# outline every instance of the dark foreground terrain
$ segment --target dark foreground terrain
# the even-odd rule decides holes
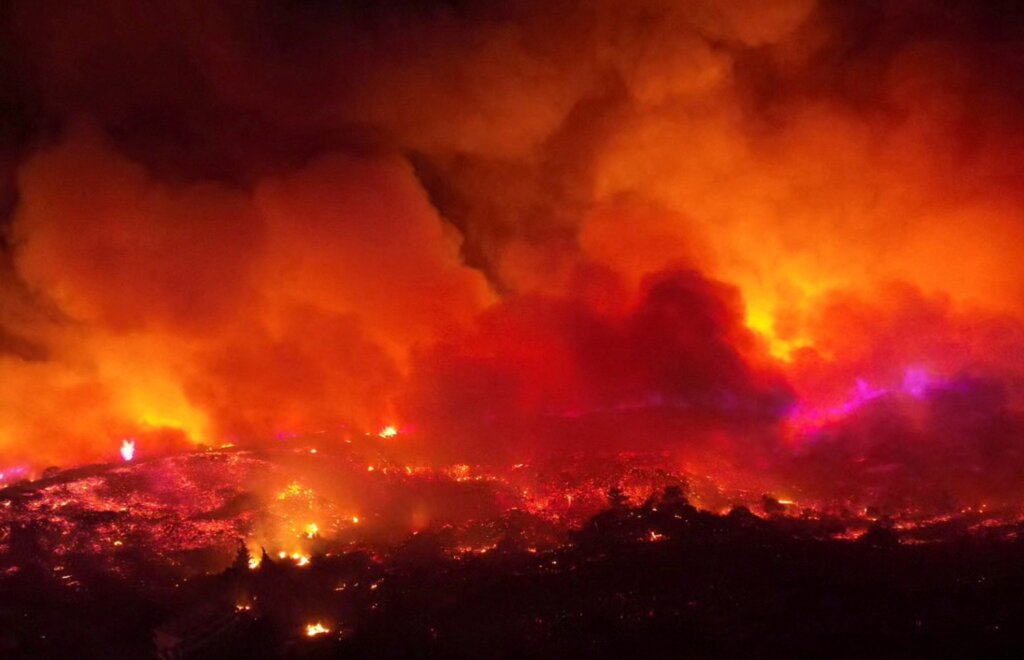
[[[505,538],[495,547],[452,555],[443,533],[420,533],[389,553],[353,552],[315,557],[308,567],[266,556],[252,569],[245,549],[227,571],[184,580],[147,563],[143,557],[124,572],[89,566],[87,557],[68,569],[78,587],[68,588],[66,577],[32,560],[30,530],[16,531],[11,550],[24,561],[0,577],[0,656],[5,658],[290,657],[300,658],[493,657],[522,658],[591,657],[991,657],[1024,651],[1024,546],[1010,534],[949,533],[949,538],[933,543],[904,543],[883,521],[855,541],[822,538],[821,521],[759,517],[740,507],[724,517],[698,511],[674,488],[638,507],[613,499],[609,509],[593,518],[560,549],[543,551],[531,547],[528,531],[514,513],[505,519]]]

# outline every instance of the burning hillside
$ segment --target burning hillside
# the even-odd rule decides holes
[[[751,496],[664,471],[662,456],[610,455],[597,465],[580,456],[561,464],[486,472],[461,464],[441,470],[398,468],[379,455],[367,468],[359,452],[315,453],[299,445],[263,454],[227,449],[56,472],[0,490],[0,583],[9,597],[0,609],[0,647],[17,657],[239,657],[328,657],[339,653],[358,657],[520,655],[556,657],[592,654],[618,656],[638,647],[660,656],[682,643],[697,653],[734,654],[754,643],[769,655],[825,648],[833,637],[869,625],[873,634],[853,641],[850,649],[868,654],[931,651],[950,629],[973,647],[1001,649],[1016,641],[1011,625],[1021,616],[1000,590],[1002,580],[1020,580],[1021,513],[969,508],[942,514],[917,510],[819,510],[767,495],[718,513],[706,510],[708,503]],[[936,603],[930,594],[966,578],[951,602]],[[805,611],[800,603],[840,598],[831,609]],[[916,617],[917,639],[904,638],[908,615]],[[764,624],[739,624],[734,617],[754,617]],[[262,493],[272,485],[279,489],[269,499]],[[703,505],[690,499],[703,491]]]
[[[688,620],[689,603],[643,582],[616,592],[614,577],[582,568],[636,559],[670,575],[671,551],[711,558],[716,543],[756,545],[874,569],[915,556],[972,575],[985,567],[937,548],[977,542],[987,562],[1013,549],[1024,504],[1024,222],[1022,18],[1014,3],[911,0],[550,0],[396,2],[297,0],[11,1],[0,4],[0,566],[22,603],[40,589],[37,624],[52,623],[45,606],[138,605],[138,625],[119,652],[135,656],[151,643],[184,655],[203,625],[237,632],[226,648],[332,653],[337,642],[364,656],[387,634],[450,656],[495,650],[451,628],[470,611],[466,601],[406,609],[446,574],[464,581],[463,599],[522,574],[556,581],[572,605],[519,607],[500,634],[528,641],[522,651],[557,656],[610,650],[642,630],[667,644],[669,623],[728,633],[726,599]],[[361,584],[401,584],[388,605],[365,594],[314,608],[317,591],[352,569]],[[231,599],[229,611],[198,612],[184,585]],[[58,651],[0,629],[0,642],[23,656]],[[600,581],[587,608],[566,594],[576,574]],[[740,651],[686,634],[699,655]],[[730,584],[744,571],[701,566]],[[75,641],[101,655],[114,627],[99,641]],[[286,631],[303,630],[314,646],[296,646]],[[8,629],[21,613],[17,603],[0,615]],[[771,588],[746,592],[769,608]],[[268,589],[290,605],[267,610]],[[656,525],[665,503],[680,516]]]

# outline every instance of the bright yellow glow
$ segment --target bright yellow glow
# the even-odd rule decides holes
[[[130,356],[115,357],[106,366],[111,378],[120,382],[121,405],[128,415],[142,426],[154,429],[163,428],[179,429],[196,443],[208,436],[209,424],[206,416],[191,404],[173,378],[162,370],[147,365],[141,356],[136,362],[120,362],[119,360],[132,360]]]
[[[315,623],[306,625],[305,632],[307,636],[312,637],[323,634],[329,633],[330,629],[326,628],[320,621]]]
[[[777,359],[788,362],[792,359],[793,352],[800,348],[810,345],[809,340],[801,333],[794,337],[784,339],[779,336],[776,324],[775,314],[772,309],[775,303],[764,299],[753,299],[747,302],[745,317],[745,326],[765,339],[770,354]]]
[[[384,438],[390,438],[394,437],[398,435],[398,431],[395,426],[388,425],[383,428],[379,433],[379,437]]]
[[[276,500],[283,501],[287,499],[300,497],[311,498],[315,495],[313,489],[304,488],[299,482],[292,482],[276,495]]]

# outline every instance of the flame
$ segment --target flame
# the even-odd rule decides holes
[[[136,444],[134,439],[124,439],[120,448],[120,455],[124,461],[129,462],[133,460],[136,449]]]
[[[395,426],[388,425],[383,428],[378,434],[380,438],[386,439],[394,437],[398,435],[398,431]]]
[[[326,627],[320,622],[305,625],[305,634],[309,637],[313,637],[324,634],[329,633],[330,629]]]

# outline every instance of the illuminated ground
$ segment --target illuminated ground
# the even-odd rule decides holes
[[[379,457],[373,471],[352,453],[310,455],[305,447],[258,455],[234,450],[201,452],[136,463],[78,468],[2,490],[0,650],[9,657],[149,657],[160,651],[195,652],[197,657],[334,657],[399,657],[413,655],[456,657],[708,656],[750,653],[774,656],[842,651],[854,656],[909,655],[1008,649],[1022,641],[1016,631],[1024,616],[1017,594],[1024,581],[1017,521],[969,511],[914,519],[799,511],[769,498],[721,513],[702,512],[688,501],[689,482],[651,467],[652,458],[631,456],[588,479],[557,470],[561,482],[525,465],[487,476],[466,465],[437,470],[395,468]],[[330,464],[329,474],[366,475],[357,488],[322,490],[309,460]]]

